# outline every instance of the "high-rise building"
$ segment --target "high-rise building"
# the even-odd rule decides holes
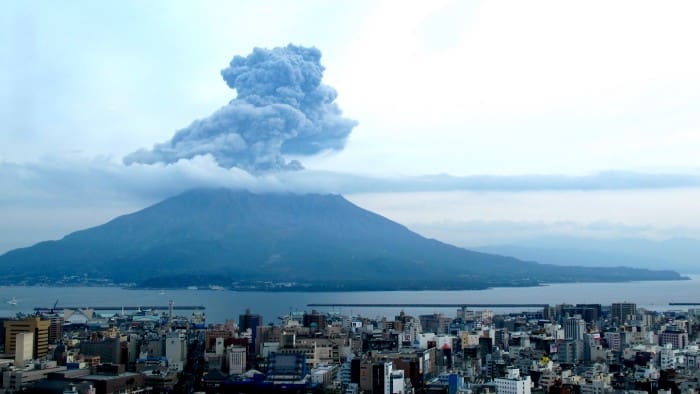
[[[250,328],[252,332],[255,332],[257,327],[263,324],[263,317],[258,314],[251,314],[248,308],[244,314],[239,315],[239,331],[245,331]]]
[[[5,353],[5,333],[4,322],[8,320],[13,320],[10,318],[4,317],[0,317],[0,352]]]
[[[16,344],[15,340],[18,333],[24,333],[28,332],[33,333],[33,350],[32,354],[34,359],[37,359],[46,356],[48,352],[48,339],[50,320],[43,320],[35,316],[17,320],[7,320],[4,322],[5,334],[5,352],[8,354],[15,354],[16,348]]]
[[[238,374],[242,374],[246,372],[246,349],[243,347],[231,345],[226,350],[226,361],[228,368],[228,373],[231,375]]]
[[[379,361],[381,362],[374,363],[372,367],[372,393],[381,394],[392,394],[392,377],[393,365],[391,361]]]
[[[611,307],[611,311],[612,319],[618,323],[622,323],[633,319],[636,314],[636,303],[624,303],[613,303]]]
[[[562,317],[573,317],[579,314],[581,318],[588,323],[591,323],[599,320],[601,314],[602,308],[600,304],[576,304],[575,306],[571,305],[562,305],[560,309]]]
[[[80,342],[80,353],[87,356],[99,356],[102,363],[119,364],[123,362],[121,359],[121,342],[119,338],[101,338],[95,337],[87,341]]]
[[[583,338],[583,361],[587,363],[600,361],[602,362],[606,361],[606,354],[600,342],[600,335],[596,334],[586,333]]]
[[[56,344],[62,340],[63,334],[63,329],[64,321],[63,317],[56,314],[51,315],[45,315],[44,318],[49,319],[50,323],[48,335],[48,340],[49,344]]]
[[[662,346],[669,344],[672,346],[672,349],[684,349],[688,345],[689,341],[688,337],[688,333],[683,330],[672,328],[664,330],[659,336],[659,345]]]
[[[19,367],[23,366],[25,362],[32,360],[33,356],[34,333],[30,332],[21,332],[16,334],[15,341],[15,366]]]
[[[313,333],[321,331],[325,329],[326,323],[326,315],[322,314],[315,310],[310,313],[304,313],[303,318],[303,327],[309,327]]]
[[[391,394],[405,394],[405,384],[404,386],[405,375],[403,370],[393,370],[390,375],[391,379]]]
[[[372,381],[373,368],[373,364],[371,359],[361,359],[358,364],[358,375],[359,387],[361,391],[365,391],[370,392],[372,389],[373,379]]]
[[[167,335],[165,349],[165,355],[171,368],[177,369],[178,373],[183,371],[187,359],[187,340],[185,334],[181,332],[172,332]]]
[[[239,315],[239,329],[242,333],[249,329],[251,330],[251,342],[248,350],[250,354],[255,354],[256,345],[257,341],[257,327],[262,326],[263,324],[263,317],[258,314],[251,314],[249,309],[246,309],[246,313]]]
[[[583,361],[584,355],[584,342],[581,340],[570,340],[559,343],[557,346],[558,352],[558,360],[560,364],[576,364]]]
[[[564,323],[565,340],[582,340],[583,336],[586,331],[586,325],[584,320],[579,317],[569,317]]]
[[[508,350],[509,341],[510,337],[508,330],[504,328],[499,328],[501,329],[496,329],[494,333],[494,340],[495,346],[499,347],[499,348],[504,350]]]
[[[659,353],[659,365],[661,370],[665,370],[672,369],[676,368],[676,354],[677,350],[672,349],[672,344],[669,343],[664,345],[662,349],[660,349]]]
[[[449,325],[452,319],[441,314],[433,314],[429,315],[420,315],[419,317],[420,323],[422,327],[423,332],[431,332],[437,334],[447,334]]]
[[[604,338],[607,343],[609,348],[614,352],[618,352],[622,350],[622,341],[620,332],[604,332]]]

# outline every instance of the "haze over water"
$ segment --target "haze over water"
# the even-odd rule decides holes
[[[18,312],[31,313],[34,307],[51,307],[58,299],[58,306],[114,306],[167,305],[169,300],[173,300],[175,305],[205,305],[208,323],[218,323],[230,319],[236,320],[248,307],[252,313],[262,314],[266,322],[276,322],[280,316],[296,311],[312,310],[306,305],[314,303],[547,303],[551,305],[565,303],[599,303],[605,306],[615,302],[634,302],[640,307],[652,310],[683,310],[689,308],[667,305],[671,302],[700,302],[700,275],[692,275],[688,281],[631,282],[623,283],[581,283],[555,284],[539,287],[497,288],[485,290],[444,291],[342,292],[321,293],[293,292],[245,292],[198,290],[127,290],[116,287],[36,287],[8,286],[0,287],[0,316],[12,316]],[[318,310],[371,317],[384,316],[390,317],[400,313],[400,308],[357,308],[314,308]],[[403,308],[406,313],[413,315],[438,312],[454,317],[455,308]],[[494,309],[495,313],[516,311],[509,309]],[[179,314],[189,316],[191,311],[175,311]],[[15,298],[16,306],[7,302]]]

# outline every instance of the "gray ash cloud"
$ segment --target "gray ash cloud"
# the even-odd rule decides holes
[[[141,149],[124,157],[124,164],[141,163],[145,164],[171,163],[201,155],[210,154],[220,166],[227,168],[237,167],[253,173],[269,171],[302,169],[302,164],[295,160],[289,161],[283,155],[312,155],[325,150],[342,150],[348,136],[357,123],[353,120],[344,117],[335,100],[337,96],[335,89],[322,83],[324,67],[320,64],[321,52],[317,49],[291,45],[271,49],[255,48],[248,57],[235,56],[228,67],[220,72],[228,86],[237,92],[236,98],[206,118],[196,120],[189,126],[176,132],[170,141],[154,145],[151,150]]]

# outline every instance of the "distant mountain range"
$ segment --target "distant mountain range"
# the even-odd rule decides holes
[[[108,279],[117,283],[130,283],[150,287],[171,287],[212,284],[244,288],[326,290],[455,289],[477,289],[495,286],[518,286],[554,282],[609,281],[683,279],[676,272],[626,268],[599,268],[547,265],[464,249],[420,236],[401,225],[354,205],[339,195],[254,194],[249,192],[224,189],[203,189],[190,191],[168,199],[137,212],[119,217],[103,225],[73,233],[60,240],[42,242],[30,247],[10,251],[0,257],[4,283],[32,282],[49,282],[72,276]]]
[[[504,255],[527,260],[532,260],[549,264],[599,267],[628,266],[652,269],[662,267],[687,274],[700,274],[700,240],[685,238],[675,238],[659,241],[636,238],[621,238],[601,239],[566,236],[557,237],[541,237],[526,239],[516,243],[478,247],[473,248],[473,250]]]

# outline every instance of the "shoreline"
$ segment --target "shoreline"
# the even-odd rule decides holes
[[[443,292],[476,291],[483,291],[501,288],[530,288],[545,287],[553,285],[576,284],[604,284],[646,282],[672,282],[693,280],[690,276],[682,274],[677,278],[616,280],[595,280],[591,281],[579,280],[551,282],[516,283],[492,283],[481,286],[462,286],[456,285],[429,287],[431,286],[409,286],[399,287],[363,286],[353,282],[329,283],[297,283],[283,282],[261,281],[259,286],[248,285],[242,286],[233,286],[211,285],[142,286],[137,284],[111,283],[107,282],[87,283],[2,283],[0,287],[29,287],[44,288],[48,287],[65,288],[76,287],[97,288],[101,287],[114,288],[120,288],[125,290],[172,291],[238,292],[243,293],[252,293],[256,292],[269,293],[348,293],[371,292],[428,292],[439,291]]]

